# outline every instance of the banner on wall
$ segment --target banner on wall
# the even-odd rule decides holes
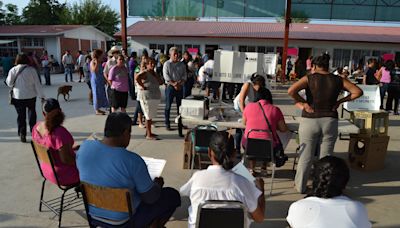
[[[363,96],[362,96],[355,100],[347,102],[345,102],[343,106],[346,110],[350,111],[363,110],[378,111],[380,107],[380,95],[379,86],[377,85],[358,85],[363,91]],[[349,93],[346,91],[344,95],[346,97]]]

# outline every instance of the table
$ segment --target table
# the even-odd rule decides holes
[[[214,120],[206,120],[191,118],[181,118],[182,124],[187,125],[207,125],[212,124],[218,127],[232,128],[236,128],[245,129],[245,125],[242,124],[242,122],[239,122],[239,118],[234,118],[226,119],[222,121]],[[348,120],[344,119],[339,119],[338,124],[338,134],[358,134],[361,130],[355,125]],[[298,131],[300,122],[302,117],[285,116],[285,121],[290,131]]]

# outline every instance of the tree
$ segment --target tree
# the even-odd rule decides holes
[[[0,2],[0,25],[10,25],[19,24],[21,20],[20,16],[18,14],[18,8],[16,5],[12,4],[7,4],[5,5],[5,9],[3,9],[3,4],[1,0]]]
[[[305,12],[301,11],[292,11],[291,14],[291,23],[309,23],[309,17]],[[285,17],[284,13],[281,17],[277,18],[277,21],[279,22],[283,22],[285,21]]]
[[[112,36],[116,32],[119,30],[117,26],[120,22],[120,17],[118,13],[111,9],[111,7],[102,3],[100,0],[84,0],[83,2],[75,3],[71,6],[68,7],[68,15],[62,20],[66,24],[92,25],[100,30]]]
[[[152,8],[152,10],[146,14],[150,15],[152,16],[146,16],[142,17],[146,20],[163,21],[198,21],[199,19],[198,17],[194,16],[189,16],[191,15],[195,15],[200,11],[195,6],[191,6],[189,0],[188,3],[186,3],[190,5],[181,5],[175,2],[175,5],[172,7],[170,7],[170,0],[165,0],[163,5],[161,1],[157,1]],[[162,7],[164,7],[164,13],[170,11],[174,10],[176,15],[177,14],[184,15],[189,15],[187,16],[158,16],[163,14],[163,12]]]
[[[62,4],[55,0],[31,0],[27,6],[23,10],[23,22],[24,24],[47,25],[62,24],[62,20],[67,12],[66,3]]]

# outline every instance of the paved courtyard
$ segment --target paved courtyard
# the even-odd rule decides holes
[[[16,113],[13,106],[8,106],[8,90],[2,82],[0,86],[0,138],[0,227],[57,227],[57,220],[51,212],[38,212],[41,183],[41,179],[30,144],[20,142],[17,136],[16,123]],[[399,215],[400,207],[400,117],[390,115],[390,125],[389,129],[390,141],[384,169],[380,171],[370,172],[351,171],[351,179],[346,194],[352,198],[361,201],[366,205],[373,227],[390,228],[400,227],[400,219]],[[159,106],[158,116],[154,133],[159,134],[162,141],[146,141],[143,136],[146,130],[134,126],[132,132],[132,138],[128,149],[132,150],[144,156],[166,159],[167,163],[163,173],[165,185],[179,189],[191,176],[191,170],[182,170],[183,152],[183,139],[178,137],[177,132],[171,132],[165,131],[163,121],[163,106]],[[88,104],[88,89],[86,84],[74,82],[70,102],[65,102],[60,96],[60,104],[66,115],[65,127],[72,133],[76,142],[80,143],[94,132],[102,132],[106,116],[98,116],[94,115],[93,107]],[[285,167],[279,168],[276,174],[276,180],[272,197],[267,196],[265,221],[260,224],[253,224],[252,227],[287,227],[286,220],[287,210],[292,202],[305,197],[296,193],[293,187],[292,157],[296,147],[295,140],[291,140],[286,152],[291,157]],[[67,211],[63,214],[62,227],[87,227],[83,204],[71,211]],[[182,204],[166,227],[187,227],[187,208],[191,202],[186,198],[182,198]],[[274,101],[283,111],[285,115],[291,115],[295,113],[295,109],[285,90],[273,90]],[[64,84],[62,75],[52,75],[53,86],[43,87],[47,97],[57,97],[57,87]],[[348,141],[337,141],[334,154],[347,159]],[[45,198],[57,197],[61,192],[53,185],[48,184],[45,190]],[[38,120],[43,120],[40,109],[40,101],[37,105]],[[128,111],[132,116],[134,103],[130,101]]]

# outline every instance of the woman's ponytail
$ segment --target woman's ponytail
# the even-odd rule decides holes
[[[65,116],[61,109],[55,109],[51,111],[47,113],[46,112],[45,121],[45,125],[49,133],[51,133],[64,122]]]
[[[213,152],[215,156],[214,157],[219,164],[226,170],[231,170],[233,167],[233,163],[231,160],[231,158],[234,152],[234,146],[233,137],[226,132],[217,132],[212,135],[211,140],[209,146],[210,148]]]

